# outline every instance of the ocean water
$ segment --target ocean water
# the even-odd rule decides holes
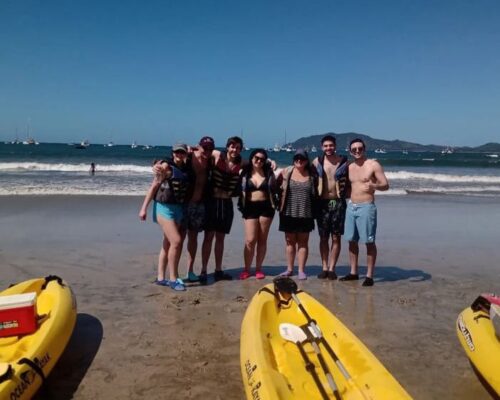
[[[109,148],[102,145],[91,145],[85,149],[79,149],[67,144],[49,144],[29,145],[0,143],[0,195],[50,195],[54,194],[71,195],[144,195],[152,179],[151,167],[153,159],[164,158],[170,155],[171,148],[162,146],[146,149],[142,147],[133,148],[119,144]],[[391,187],[389,191],[380,193],[380,195],[400,195],[415,194],[426,195],[443,194],[471,196],[500,197],[500,159],[498,155],[481,153],[455,153],[451,154],[431,153],[413,153],[389,152],[382,154],[369,152],[368,157],[378,159],[384,168]],[[293,152],[273,152],[268,154],[281,167],[292,164]],[[95,176],[88,173],[92,162],[96,165]],[[246,159],[251,151],[243,151],[242,156]],[[311,158],[320,153],[310,153]]]

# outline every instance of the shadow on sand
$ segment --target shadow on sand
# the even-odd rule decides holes
[[[42,387],[34,398],[35,400],[50,399],[71,399],[78,388],[93,360],[101,344],[103,337],[103,327],[100,321],[91,315],[79,313],[77,316],[76,324],[68,345],[48,377],[46,383]]]
[[[408,280],[411,282],[421,282],[431,279],[431,274],[430,274],[418,269],[405,269],[395,266],[376,266],[374,280],[377,282],[393,282],[403,280]],[[270,277],[274,277],[286,270],[286,265],[280,265],[278,266],[263,266],[263,272]],[[312,265],[307,265],[305,270],[309,278],[315,278],[322,270],[322,266]],[[350,273],[350,267],[346,266],[338,266],[334,269],[339,278]],[[241,268],[228,269],[227,272],[231,274],[237,281],[239,274],[244,270]],[[360,280],[366,275],[366,267],[360,267],[359,270]],[[298,272],[295,265],[294,270],[293,277],[296,277]],[[252,266],[251,274],[255,275],[255,270]]]

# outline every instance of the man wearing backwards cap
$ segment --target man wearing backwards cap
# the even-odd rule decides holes
[[[194,185],[194,190],[187,206],[185,219],[188,237],[187,246],[188,253],[187,260],[187,274],[185,279],[190,282],[195,282],[199,281],[199,277],[193,272],[193,266],[196,255],[198,244],[198,233],[203,231],[206,219],[205,202],[205,190],[208,178],[209,162],[215,147],[214,139],[209,136],[205,136],[200,139],[198,146],[192,148],[192,167],[194,171],[195,180]]]

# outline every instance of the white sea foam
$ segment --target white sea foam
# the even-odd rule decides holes
[[[13,172],[38,171],[41,172],[88,172],[90,167],[88,163],[71,164],[61,163],[50,163],[28,162],[4,162],[0,164],[0,171]],[[151,174],[151,166],[143,166],[131,164],[96,164],[96,172],[122,172],[144,174]]]
[[[445,183],[477,183],[496,184],[500,183],[500,176],[476,175],[458,175],[438,173],[435,174],[431,173],[423,173],[404,171],[397,171],[395,172],[386,172],[386,175],[389,180],[426,180]]]

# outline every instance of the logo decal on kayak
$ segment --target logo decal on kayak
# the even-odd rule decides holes
[[[247,381],[250,387],[251,387],[251,391],[252,399],[255,400],[260,400],[261,398],[259,391],[259,390],[261,386],[261,382],[260,381],[256,381],[256,379],[254,375],[256,370],[257,370],[257,365],[251,363],[250,360],[246,360],[245,365],[245,369]]]
[[[458,327],[460,330],[470,350],[474,352],[475,348],[472,338],[472,336],[464,323],[462,315],[460,315],[458,321],[457,320]]]

